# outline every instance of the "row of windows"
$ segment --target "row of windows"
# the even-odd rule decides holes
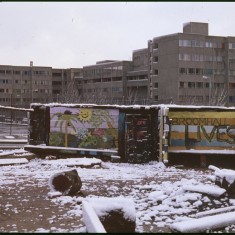
[[[11,74],[16,75],[21,75],[19,74],[26,75],[31,75],[31,71],[30,70],[28,71],[18,71],[12,70],[14,71],[10,70],[0,70],[0,74],[11,75]],[[40,71],[33,71],[33,75],[43,76],[48,75],[50,75],[50,72],[48,71],[44,71],[38,70]]]
[[[179,84],[179,88],[208,88],[210,87],[210,83],[208,82],[180,82]],[[213,87],[216,88],[224,88],[224,83],[213,83]]]
[[[15,89],[13,92],[15,94],[27,94],[32,92],[32,90],[28,89]],[[35,92],[34,93],[49,94],[50,92],[50,90],[46,89],[37,89],[33,91]],[[6,93],[10,94],[12,93],[12,90],[8,89],[6,89],[0,88],[0,93]]]
[[[225,70],[223,69],[210,69],[194,68],[179,68],[179,72],[180,74],[195,75],[211,75],[215,74],[219,75],[223,75],[225,74]],[[232,71],[231,74],[232,76]]]
[[[179,101],[182,102],[194,102],[192,101],[197,102],[203,102],[203,96],[199,96],[185,95],[180,95],[179,97]],[[209,98],[210,97],[205,98],[208,100]]]
[[[194,68],[179,68],[179,74],[196,75],[225,75],[225,70],[223,69],[210,69]],[[231,70],[231,68],[228,72],[229,75],[231,76],[235,76],[235,70]]]
[[[50,85],[50,81],[44,80],[37,80],[33,82],[33,84],[38,85]],[[18,80],[15,80],[15,83],[18,84],[30,84],[30,81],[28,80],[20,80],[22,81]],[[11,84],[12,80],[6,79],[0,79],[0,84]]]
[[[113,87],[111,88],[103,88],[99,89],[95,88],[90,88],[86,90],[84,89],[83,91],[84,93],[89,92],[87,93],[105,92],[111,91],[114,92],[123,92],[123,88],[121,87]]]
[[[98,83],[103,82],[115,82],[122,81],[122,77],[107,77],[109,78],[105,78],[99,79],[101,78],[97,79],[93,79],[83,80],[83,83],[86,84]]]
[[[182,47],[200,47],[204,48],[202,47],[211,48],[225,48],[225,44],[222,42],[214,42],[197,40],[179,40],[179,46]]]
[[[200,54],[184,54],[180,53],[179,56],[179,60],[184,61],[215,61],[219,62],[223,61],[223,57],[221,56],[204,55]]]
[[[128,82],[129,81],[133,81],[131,80],[135,81],[138,80],[136,81],[141,80],[146,80],[147,79],[147,75],[141,75],[139,76],[135,76],[127,77]]]
[[[115,66],[103,68],[93,69],[83,71],[84,76],[99,75],[105,74],[109,74],[117,72],[122,72],[123,68],[123,66],[121,65],[119,66]]]

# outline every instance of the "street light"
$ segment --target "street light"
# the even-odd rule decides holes
[[[203,76],[203,79],[208,79],[209,78],[210,79],[209,84],[209,105],[211,105],[211,93],[212,85],[212,81],[211,76],[207,77],[209,76]]]

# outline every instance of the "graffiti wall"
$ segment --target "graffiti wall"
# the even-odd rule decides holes
[[[52,107],[50,110],[50,126],[49,145],[52,146],[70,147],[102,149],[111,148],[118,148],[118,121],[119,111],[114,109],[107,109],[85,108],[56,107]]]
[[[216,111],[210,111],[205,111],[169,111],[169,124],[170,129],[169,136],[169,150],[197,149],[199,150],[204,149],[230,149],[235,147],[235,112],[227,111],[218,112]]]

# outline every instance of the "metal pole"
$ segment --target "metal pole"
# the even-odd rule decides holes
[[[212,80],[210,76],[210,80],[209,87],[210,85],[209,90],[209,105],[211,105],[211,94],[212,84]]]
[[[10,137],[12,133],[12,110],[11,108],[10,115],[11,120],[10,125]],[[12,108],[12,92],[10,95],[10,105]]]

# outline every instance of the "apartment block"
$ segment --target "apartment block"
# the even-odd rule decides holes
[[[18,66],[4,65],[0,65],[0,85],[1,83],[0,92],[0,105],[9,106],[19,107],[24,108],[29,108],[31,102],[36,102],[41,103],[46,103],[51,101],[51,94],[52,86],[51,77],[51,73],[52,67],[34,67],[32,61],[29,66]]]
[[[171,102],[177,104],[213,105],[225,105],[229,106],[234,105],[235,97],[235,47],[235,37],[209,36],[208,23],[190,22],[183,25],[183,33],[178,33],[152,38],[154,39],[148,41],[149,61],[148,77],[149,91],[148,95],[152,98],[155,103],[167,103]]]

